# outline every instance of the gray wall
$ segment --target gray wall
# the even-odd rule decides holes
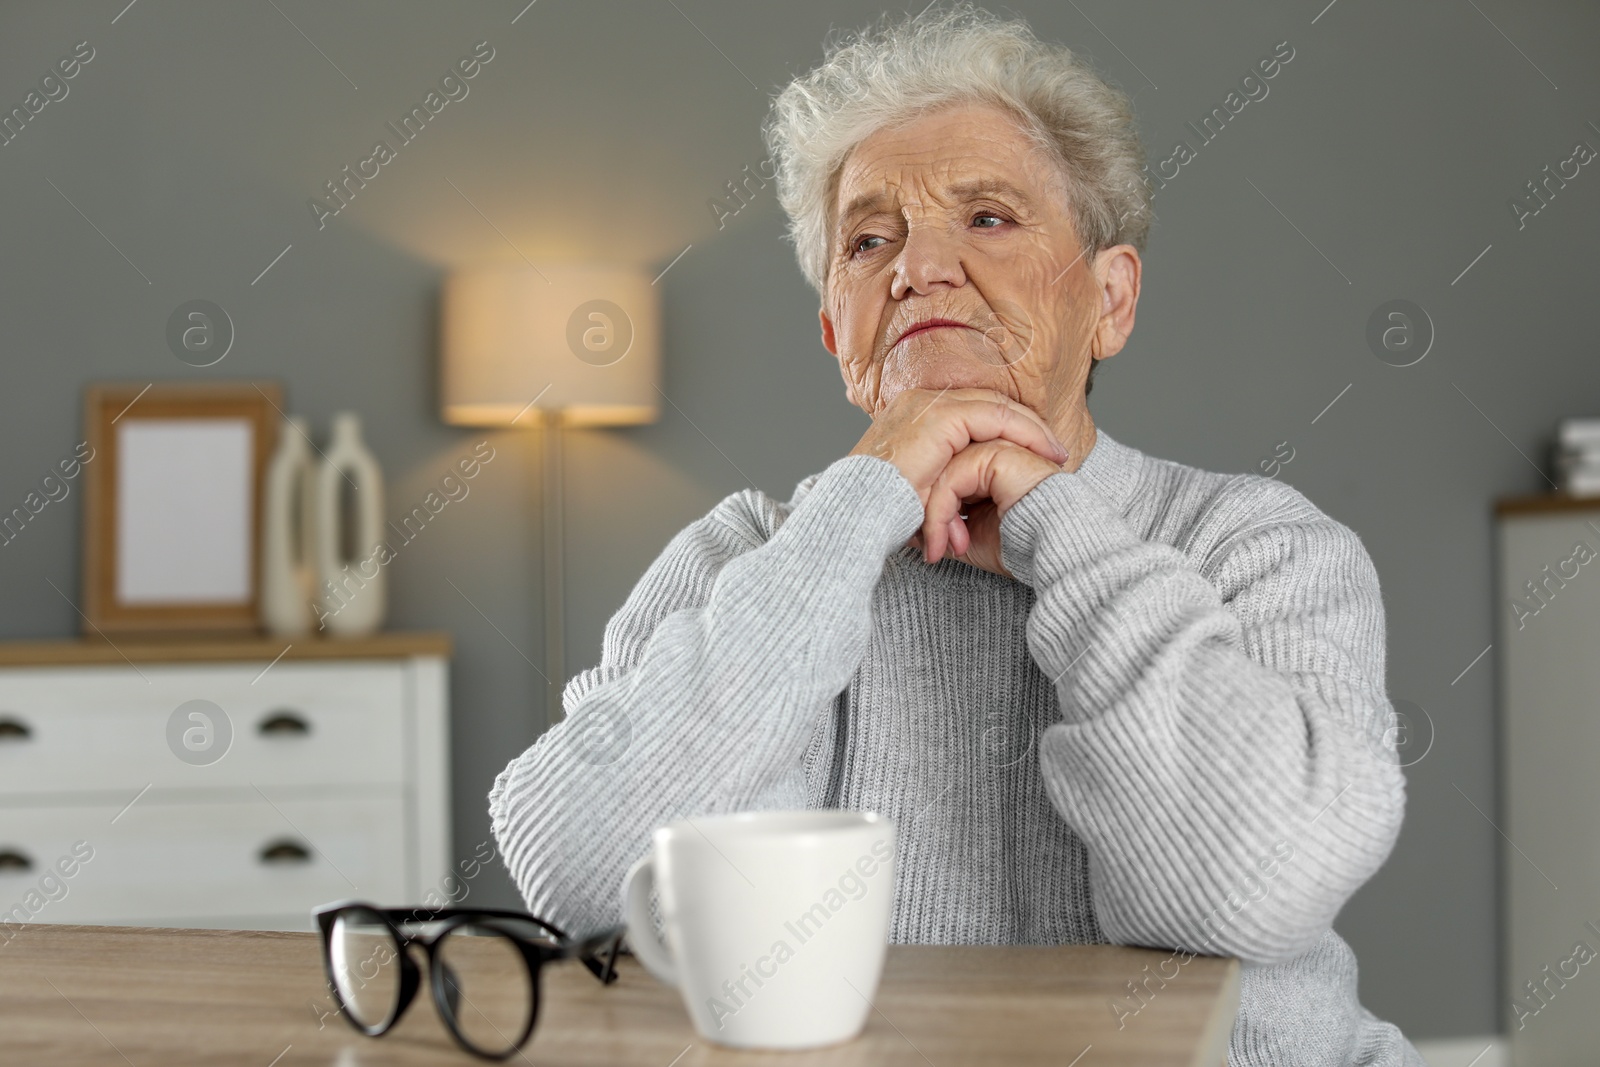
[[[0,103],[9,110],[74,43],[87,38],[97,56],[0,156],[3,355],[0,390],[0,502],[15,503],[78,438],[81,387],[93,380],[274,377],[284,383],[290,407],[324,427],[335,409],[358,408],[390,479],[390,513],[406,511],[478,436],[440,424],[434,382],[437,282],[448,267],[518,256],[445,179],[452,181],[529,258],[665,264],[692,242],[665,286],[665,388],[677,406],[650,428],[573,434],[569,452],[570,663],[594,662],[604,621],[671,533],[746,483],[779,495],[847,450],[863,428],[816,338],[815,305],[784,246],[770,189],[719,231],[705,202],[762,153],[757,131],[771,87],[817,60],[826,28],[860,24],[880,5],[680,0],[674,5],[541,0],[511,24],[524,3],[238,3],[102,0],[0,8]],[[1159,196],[1140,323],[1129,347],[1101,372],[1091,407],[1108,432],[1148,452],[1216,470],[1250,471],[1284,439],[1297,451],[1282,476],[1361,534],[1382,576],[1388,609],[1391,695],[1423,705],[1438,729],[1433,751],[1410,771],[1410,816],[1393,858],[1339,918],[1362,963],[1362,999],[1417,1037],[1484,1033],[1496,1028],[1495,831],[1462,797],[1494,811],[1493,653],[1455,678],[1493,638],[1490,500],[1539,489],[1552,420],[1595,411],[1600,367],[1579,309],[1592,306],[1600,175],[1591,165],[1520,231],[1506,200],[1580,138],[1600,146],[1594,4],[1336,2],[1111,5],[1015,3],[1043,34],[1075,44],[1134,97],[1152,158],[1161,158],[1277,41],[1290,40],[1296,58]],[[541,655],[536,437],[494,433],[499,458],[393,567],[393,625],[452,631],[456,848],[465,856],[487,833],[483,798],[495,772],[544,727],[547,698],[530,662]],[[1,632],[15,637],[74,634],[75,611],[46,584],[77,590],[77,494],[0,551]],[[305,203],[481,39],[496,58],[350,207],[319,232]],[[166,350],[163,325],[175,305],[200,296],[223,305],[238,325],[234,351],[217,367],[194,372]],[[1396,296],[1422,303],[1438,329],[1429,357],[1406,369],[1380,363],[1363,340],[1369,312]]]

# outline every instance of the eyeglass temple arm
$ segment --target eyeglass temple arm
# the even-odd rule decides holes
[[[513,920],[532,924],[541,927],[563,941],[573,940],[563,929],[552,923],[525,912],[496,909],[418,906],[409,908],[372,909],[378,911],[391,921],[403,923],[415,923],[439,921],[463,915],[480,916]]]
[[[560,951],[563,957],[577,957],[584,966],[604,984],[609,984],[616,980],[615,964],[620,951],[625,927],[615,927],[581,939],[567,942]]]

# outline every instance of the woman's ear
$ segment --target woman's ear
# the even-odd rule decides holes
[[[833,324],[825,309],[819,309],[819,316],[823,346],[833,356],[838,357],[838,348]]]
[[[819,319],[823,346],[838,362],[839,372],[844,383],[848,402],[866,412],[870,417],[872,413],[870,408],[863,403],[857,393],[855,383],[844,360],[839,358],[839,348],[834,326],[826,310],[819,308]]]
[[[1117,245],[1103,250],[1095,257],[1094,274],[1103,291],[1102,311],[1091,340],[1091,351],[1095,358],[1108,358],[1121,350],[1134,326],[1137,302],[1141,288],[1142,263],[1136,249],[1127,245]]]

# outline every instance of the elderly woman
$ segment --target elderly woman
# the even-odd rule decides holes
[[[1246,964],[1229,1062],[1246,1065],[1421,1064],[1409,1042],[1358,1004],[1356,960],[1330,923],[1391,849],[1403,815],[1403,774],[1386,746],[1385,627],[1377,575],[1358,537],[1287,485],[1257,476],[1216,474],[1144,454],[1097,427],[1085,403],[1094,366],[1122,349],[1134,325],[1150,201],[1128,104],[1065,49],[1039,42],[1026,27],[962,6],[884,26],[833,46],[823,64],[783,90],[765,127],[800,264],[821,298],[821,343],[837,359],[848,398],[873,420],[856,447],[779,502],[751,489],[732,495],[671,540],[606,628],[602,661],[565,686],[566,718],[503,771],[489,796],[494,833],[529,907],[574,928],[616,922],[620,879],[658,824],[700,813],[799,807],[879,810],[899,822],[892,938],[900,943],[1111,943],[1172,948],[1167,978],[1196,953],[1236,956]],[[1107,1009],[1130,1026],[1145,1000],[1132,989]],[[626,738],[626,747],[595,746],[595,735]]]

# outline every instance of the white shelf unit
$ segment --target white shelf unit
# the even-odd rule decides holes
[[[420,902],[450,871],[448,639],[435,635],[382,635],[348,642],[252,639],[154,644],[69,642],[0,646],[0,942],[28,922],[310,930],[310,908],[343,897],[396,906]],[[204,766],[178,757],[168,732],[175,709],[196,699],[222,709],[233,735],[224,756]]]

